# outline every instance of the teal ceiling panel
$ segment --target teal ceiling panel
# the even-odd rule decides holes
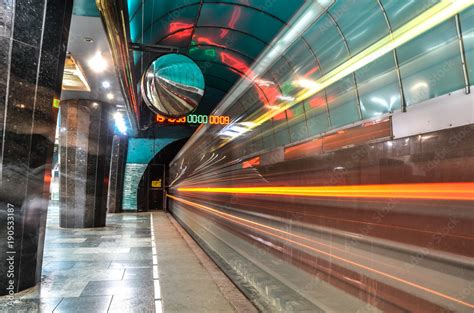
[[[74,0],[73,7],[73,14],[75,15],[84,16],[99,17],[100,15],[96,5],[96,1],[94,0]]]
[[[137,42],[151,45],[156,44],[177,47],[181,52],[196,61],[202,70],[207,82],[211,88],[207,88],[202,103],[206,111],[217,104],[220,100],[240,78],[250,75],[250,69],[254,62],[303,4],[306,0],[280,1],[240,0],[206,1],[196,0],[133,0],[128,2],[129,21],[131,40]],[[137,54],[135,64],[140,64],[141,55]],[[214,101],[211,106],[210,101]]]
[[[210,2],[214,3],[216,2],[234,4],[251,7],[257,10],[264,12],[277,18],[286,23],[293,15],[296,10],[304,4],[304,0],[278,1],[247,0],[223,0],[219,1],[209,0],[204,0],[204,2]]]
[[[236,51],[251,58],[256,59],[261,52],[266,47],[266,43],[256,38],[249,34],[227,29],[206,27],[197,27],[194,33],[191,46],[198,45],[212,45],[231,49]]]
[[[270,42],[276,35],[284,25],[282,22],[258,10],[252,8],[241,6],[234,6],[223,4],[205,4],[202,6],[201,15],[204,18],[200,18],[197,25],[198,27],[202,26],[226,28],[232,29],[251,34],[265,42]],[[256,28],[260,31],[255,32]],[[261,25],[265,25],[265,27],[260,27]]]

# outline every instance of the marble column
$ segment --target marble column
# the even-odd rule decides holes
[[[111,105],[89,100],[69,100],[61,102],[60,115],[59,145],[60,179],[60,227],[69,228],[78,228],[101,227],[105,226],[107,207],[107,195],[112,133],[112,115],[109,109]]]
[[[33,286],[40,281],[46,219],[46,213],[48,205],[51,163],[57,115],[57,110],[52,107],[53,98],[60,95],[67,39],[72,10],[72,0],[40,0],[36,1],[20,0],[2,0],[0,4],[0,136],[2,137],[0,163],[0,295],[9,295]]]
[[[128,138],[123,136],[116,135],[113,139],[111,160],[110,165],[110,176],[109,184],[108,201],[107,208],[109,213],[118,213],[122,212],[123,188],[126,159],[128,142]]]

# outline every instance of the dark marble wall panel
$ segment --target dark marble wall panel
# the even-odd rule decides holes
[[[123,189],[125,168],[127,151],[128,146],[128,142],[127,138],[116,135],[113,139],[111,158],[110,166],[109,185],[108,199],[107,208],[109,213],[118,213],[122,212],[122,207]]]
[[[3,255],[0,264],[0,295],[16,292],[35,285],[40,279],[46,217],[49,194],[49,181],[57,113],[52,107],[52,99],[60,94],[65,52],[72,9],[72,0],[2,0],[0,5],[0,134],[2,139],[0,161],[0,252],[14,256],[10,265]],[[8,220],[14,218],[12,236],[8,238]]]
[[[38,27],[43,25],[43,20],[45,12],[45,7],[46,1],[17,0],[15,0],[15,17],[13,31],[15,40],[20,41],[26,44],[37,47],[40,45],[43,27]]]
[[[0,2],[0,8],[3,10],[0,10],[0,37],[10,38],[12,34],[13,24],[13,20],[15,12],[15,1],[13,0],[3,0],[1,4]]]
[[[105,220],[107,209],[107,196],[109,177],[109,169],[112,139],[112,131],[110,127],[110,114],[108,105],[88,100],[70,100],[62,102],[61,107],[60,155],[60,226],[67,228],[100,227],[105,226]]]

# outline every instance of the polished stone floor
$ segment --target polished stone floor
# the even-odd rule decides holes
[[[254,308],[225,276],[171,217],[163,212],[135,214],[108,214],[106,227],[93,229],[63,229],[58,226],[58,208],[49,208],[43,267],[42,282],[37,286],[16,295],[13,305],[0,298],[0,312],[155,312],[255,312]]]

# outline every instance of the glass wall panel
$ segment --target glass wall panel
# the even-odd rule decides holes
[[[349,75],[330,86],[326,90],[331,124],[332,128],[337,128],[351,123],[360,120],[357,98],[353,76]]]
[[[377,1],[371,0],[359,0],[355,1],[338,1],[330,8],[329,12],[333,17],[341,29],[347,41],[350,50],[353,56],[354,55],[389,33],[389,29],[382,11]]]
[[[313,80],[317,79],[321,77],[321,72],[317,60],[307,44],[303,40],[302,38],[298,38],[295,42],[286,52],[287,59],[293,68],[295,73],[293,80],[300,78],[308,79]]]
[[[333,21],[333,20],[326,15],[322,15],[316,23],[305,32],[304,36],[314,51],[319,60],[322,72],[327,73],[341,63],[348,59],[349,55],[342,38]]]
[[[258,108],[263,106],[258,96],[256,89],[252,87],[247,90],[248,91],[241,96],[236,105],[242,106],[245,110],[249,109],[253,111],[254,111]]]
[[[275,136],[275,139],[277,146],[287,145],[290,141],[288,126],[288,124],[286,112],[282,112],[278,114],[272,119],[273,123],[273,128]]]
[[[474,6],[473,6],[460,14],[462,31],[463,36],[465,53],[470,85],[474,85]]]
[[[386,12],[393,31],[394,30],[405,24],[440,1],[441,0],[380,0]]]
[[[294,80],[295,74],[293,68],[286,60],[286,58],[280,58],[272,67],[270,71],[271,76],[274,78],[274,82],[278,84],[281,92],[282,99],[286,99],[290,98],[297,93],[296,87],[293,83],[293,78]]]
[[[279,147],[289,144],[291,142],[290,139],[289,132],[287,127],[285,127],[282,129],[280,128],[281,130],[275,132],[275,136],[276,146]]]
[[[359,70],[355,73],[356,77],[360,100],[361,111],[364,119],[378,116],[395,110],[401,108],[400,95],[400,87],[397,74],[395,67],[395,61],[393,53],[389,53],[372,62]]]
[[[291,142],[299,141],[304,139],[308,137],[308,132],[306,122],[304,103],[300,103],[290,108],[292,109],[287,110],[287,114],[289,127],[290,138]]]
[[[308,134],[310,136],[314,136],[327,131],[330,129],[329,119],[324,91],[323,91],[316,94],[309,99],[304,102],[305,111],[307,120]]]
[[[397,50],[399,56],[400,68],[405,96],[407,101],[407,105],[411,105],[435,97],[463,88],[464,84],[458,38],[454,18],[452,18],[413,40],[402,46]]]
[[[265,150],[272,149],[276,146],[275,143],[275,138],[273,132],[273,124],[272,120],[269,120],[261,125],[259,128],[262,136],[263,146]]]

